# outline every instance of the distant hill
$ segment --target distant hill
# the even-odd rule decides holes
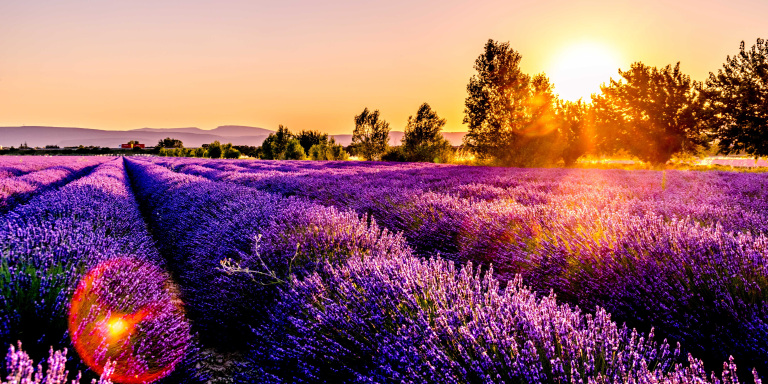
[[[245,126],[228,125],[224,125],[211,130],[204,130],[196,127],[178,128],[143,128],[126,131],[129,132],[143,132],[166,133],[180,133],[203,134],[209,134],[229,137],[252,136],[268,135],[274,131],[262,128]]]
[[[223,125],[225,126],[220,126],[210,131],[203,131],[214,134],[231,137],[259,136],[263,135],[267,136],[275,131],[267,129],[247,126]]]
[[[443,132],[443,136],[454,146],[458,146],[462,145],[463,139],[467,132]]]
[[[199,147],[217,140],[224,143],[230,142],[236,145],[244,145],[259,146],[269,134],[275,132],[271,130],[257,127],[229,125],[223,125],[211,130],[205,130],[194,127],[164,128],[143,128],[128,130],[104,130],[84,128],[64,127],[31,126],[13,127],[0,127],[0,146],[7,147],[13,146],[17,147],[24,143],[31,147],[43,147],[47,145],[57,145],[61,147],[84,145],[115,148],[131,140],[136,140],[148,146],[154,146],[160,140],[166,137],[170,137],[181,140],[186,147]],[[446,132],[442,134],[455,146],[460,145],[465,132]],[[400,131],[390,131],[390,145],[400,145],[404,133]],[[351,144],[352,135],[348,134],[332,135],[339,144],[346,146]]]
[[[196,147],[218,140],[222,142],[230,142],[237,145],[260,145],[267,136],[274,131],[262,128],[241,126],[221,126],[212,130],[203,130],[195,127],[177,128],[145,128],[129,130],[104,130],[83,128],[31,126],[21,127],[0,127],[0,145],[5,147],[16,146],[26,142],[30,147],[43,147],[47,145],[57,145],[61,147],[78,145],[108,147],[115,148],[131,140],[136,140],[148,146],[155,146],[159,140],[169,136],[181,140],[186,147]]]

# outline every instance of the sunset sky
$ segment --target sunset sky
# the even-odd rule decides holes
[[[549,74],[557,90],[573,98],[600,90],[598,85],[635,61],[658,66],[680,62],[683,71],[699,81],[722,66],[726,56],[737,53],[741,39],[751,46],[758,37],[768,38],[768,0],[587,1],[351,0],[220,1],[172,0],[96,1],[25,0],[0,2],[0,126],[39,125],[118,129],[195,126],[208,130],[227,123],[274,129],[281,123],[293,130],[316,129],[334,134],[352,133],[354,115],[367,108],[378,109],[394,130],[402,130],[421,103],[427,102],[448,121],[446,131],[466,131],[461,123],[467,82],[473,71],[473,63],[489,38],[507,42],[522,55],[522,69],[531,74],[542,72]],[[593,77],[575,80],[573,68],[584,68],[579,73],[593,73]]]

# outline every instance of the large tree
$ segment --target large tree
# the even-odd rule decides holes
[[[309,153],[309,151],[312,146],[327,143],[329,139],[328,133],[322,133],[316,130],[303,130],[296,135],[295,135],[299,142],[303,148],[305,153]]]
[[[353,132],[352,145],[355,148],[356,152],[367,160],[378,160],[387,149],[389,138],[389,123],[380,118],[378,109],[371,113],[366,107],[360,115],[355,116],[355,128]]]
[[[484,51],[475,62],[474,68],[477,73],[472,76],[467,87],[468,96],[465,101],[465,116],[463,122],[469,125],[468,133],[464,138],[464,145],[480,159],[491,159],[503,165],[524,166],[534,166],[555,162],[559,156],[554,145],[558,143],[556,125],[553,119],[555,98],[552,86],[547,77],[543,75],[530,76],[522,72],[520,68],[521,55],[505,43],[489,40],[484,47]]]
[[[618,70],[622,79],[616,80],[611,79],[610,84],[601,86],[602,94],[594,96],[594,103],[596,123],[600,138],[601,149],[608,153],[623,149],[643,160],[656,165],[664,164],[676,153],[695,151],[699,145],[705,144],[702,97],[697,84],[681,72],[679,63],[674,67],[669,65],[660,69],[636,62],[626,71]]]
[[[261,147],[263,159],[274,160],[284,159],[285,153],[288,147],[289,141],[295,137],[293,135],[288,128],[280,124],[277,132],[270,134],[263,142]]]
[[[446,123],[446,119],[440,117],[432,109],[428,103],[423,103],[417,111],[416,116],[409,116],[402,141],[404,147],[408,148],[412,148],[420,146],[429,146],[443,139],[441,132]]]
[[[305,152],[298,139],[294,138],[291,138],[286,145],[286,149],[279,158],[281,160],[305,160],[306,156]]]
[[[565,165],[568,166],[574,165],[578,158],[590,151],[595,141],[594,122],[591,104],[585,103],[580,98],[577,102],[565,101],[558,101],[557,106],[557,116],[560,133],[560,139],[563,145],[562,156]]]
[[[344,149],[342,145],[336,143],[335,139],[332,137],[327,141],[313,145],[307,153],[307,156],[312,160],[348,160],[349,154]]]
[[[221,158],[223,154],[226,150],[222,148],[222,144],[217,140],[209,144],[206,152],[207,156],[211,158]]]
[[[235,148],[231,147],[229,147],[224,151],[223,156],[224,158],[229,159],[238,159],[241,155],[240,151]]]
[[[509,149],[501,159],[506,165],[523,166],[542,166],[556,163],[562,157],[563,145],[558,129],[557,112],[556,104],[557,98],[554,93],[553,85],[545,75],[539,74],[532,77],[529,84],[527,98],[523,101],[524,109],[523,119],[521,127],[510,132],[507,145]]]
[[[709,113],[709,120],[713,138],[717,139],[720,150],[726,154],[744,152],[756,156],[768,156],[768,43],[762,39],[757,39],[757,43],[747,50],[744,41],[741,42],[739,53],[733,57],[729,56],[717,74],[711,73],[706,81],[707,108]]]
[[[510,149],[509,145],[514,131],[521,131],[526,124],[525,105],[528,99],[528,89],[530,77],[520,70],[521,55],[509,46],[509,43],[502,43],[489,40],[484,47],[484,52],[476,59],[474,67],[477,73],[471,77],[467,86],[468,96],[465,100],[465,116],[463,122],[468,125],[468,132],[464,139],[464,145],[482,159],[504,157]]]
[[[183,148],[183,143],[181,140],[175,139],[168,137],[164,138],[166,139],[159,140],[157,145],[156,148]]]
[[[445,162],[448,156],[453,154],[451,144],[442,136],[441,131],[446,123],[446,119],[440,118],[428,103],[423,103],[419,108],[415,116],[409,116],[402,141],[403,148],[402,149],[407,160],[412,161],[440,161]]]

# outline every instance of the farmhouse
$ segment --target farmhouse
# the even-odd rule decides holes
[[[126,144],[121,144],[121,148],[123,149],[127,149],[136,148],[136,147],[144,149],[145,148],[145,144],[135,143],[128,143]]]

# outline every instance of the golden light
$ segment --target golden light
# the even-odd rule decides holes
[[[134,326],[121,316],[112,316],[106,323],[106,328],[108,339],[114,341],[129,337],[133,330]]]
[[[569,46],[554,58],[547,74],[554,85],[555,91],[562,99],[574,101],[582,98],[589,103],[591,93],[600,93],[600,84],[609,82],[611,77],[617,78],[620,61],[617,54],[606,47],[595,43],[580,43]]]
[[[126,332],[128,327],[126,322],[121,318],[118,317],[111,320],[108,322],[109,333],[112,338],[120,338]]]

